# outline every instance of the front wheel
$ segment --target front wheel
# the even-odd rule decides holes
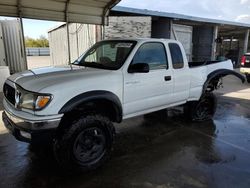
[[[199,101],[194,101],[187,103],[184,109],[184,111],[188,119],[192,121],[207,121],[212,119],[216,111],[217,104],[217,100],[215,95],[212,93],[207,93],[203,94]]]
[[[80,118],[65,128],[55,141],[54,144],[54,151],[55,157],[59,164],[64,168],[68,170],[77,170],[84,171],[93,170],[97,168],[103,164],[110,155],[112,146],[114,133],[114,129],[112,124],[109,119],[100,115],[91,115],[84,117]]]

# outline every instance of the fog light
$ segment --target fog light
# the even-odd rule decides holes
[[[20,132],[21,136],[22,136],[28,139],[31,139],[31,134],[27,132],[21,131]]]

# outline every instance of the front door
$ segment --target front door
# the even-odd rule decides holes
[[[125,73],[124,78],[124,114],[125,118],[153,111],[170,104],[172,96],[173,88],[173,82],[172,73],[168,66],[168,60],[167,55],[164,44],[159,42],[149,42],[141,45],[137,51],[131,63],[132,64],[143,63],[147,63],[151,70],[147,73]]]

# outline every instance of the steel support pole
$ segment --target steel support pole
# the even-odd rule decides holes
[[[216,55],[217,47],[216,39],[218,38],[218,26],[214,26],[213,37],[212,50],[211,59],[214,60],[216,59]]]
[[[247,53],[248,49],[249,35],[249,29],[247,29],[245,33],[244,45],[243,52],[244,54]]]
[[[69,0],[66,2],[65,13],[66,28],[67,36],[67,42],[68,56],[68,64],[71,64],[71,53],[70,44],[69,29],[69,23],[68,14]]]
[[[232,50],[233,44],[233,37],[231,37],[230,40],[230,50]]]
[[[21,36],[22,40],[21,38],[22,43],[22,47],[21,51],[23,56],[24,62],[24,66],[26,67],[23,67],[27,70],[28,69],[27,62],[26,50],[25,43],[24,31],[23,22],[22,15],[21,4],[21,0],[18,0],[18,8],[17,6],[18,10],[19,17],[21,28]]]
[[[67,41],[68,55],[68,62],[70,65],[71,61],[71,56],[70,43],[69,30],[69,24],[70,23],[66,22],[67,37]]]

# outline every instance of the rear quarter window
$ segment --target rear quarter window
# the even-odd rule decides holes
[[[183,55],[182,54],[180,47],[177,43],[169,43],[169,47],[172,61],[173,68],[176,69],[180,69],[184,67]]]

